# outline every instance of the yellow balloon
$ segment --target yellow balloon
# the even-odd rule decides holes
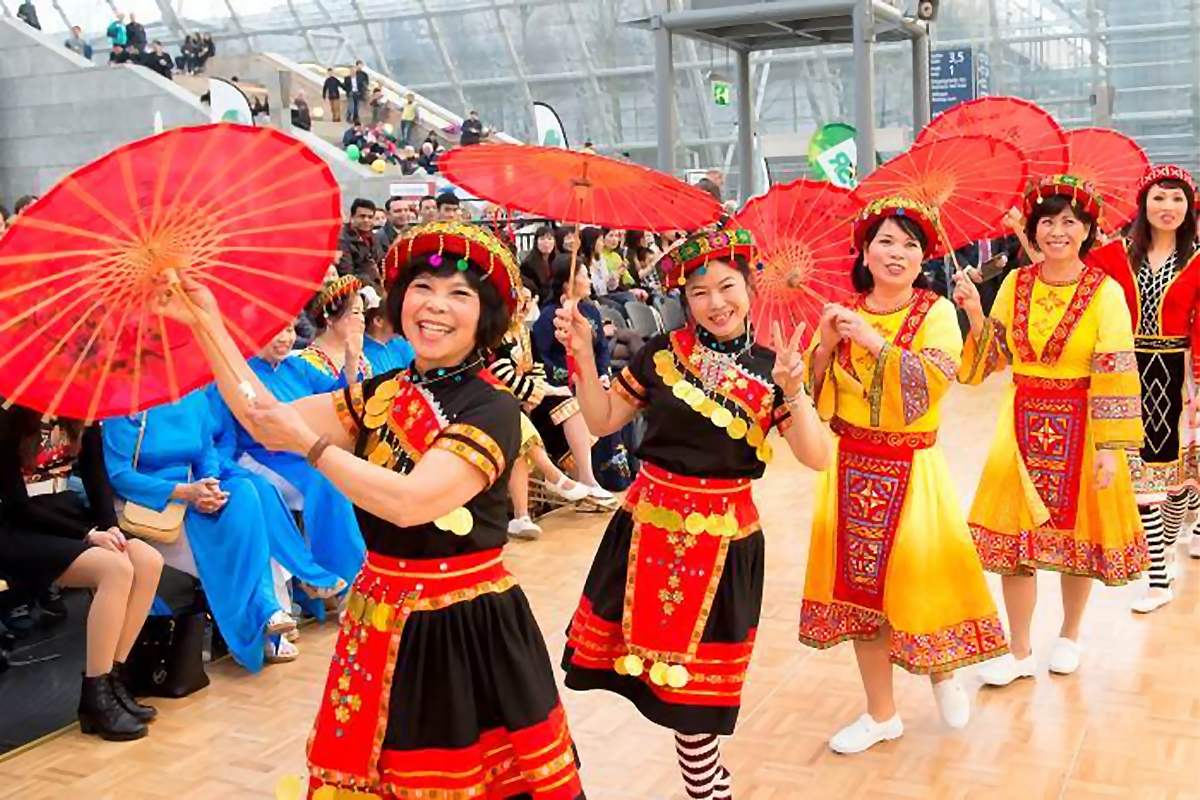
[[[384,173],[386,168],[386,162],[382,159],[377,159],[372,163],[371,167],[372,171],[378,174]]]
[[[394,134],[394,125],[391,123],[385,123],[383,127],[386,133],[390,135]]]

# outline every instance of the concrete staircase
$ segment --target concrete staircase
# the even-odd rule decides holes
[[[210,122],[208,108],[200,103],[197,94],[140,66],[115,66],[91,62],[61,46],[60,36],[45,35],[7,16],[0,18],[0,203],[10,206],[22,194],[42,194],[67,173],[123,144],[153,134],[156,114],[166,128]],[[349,162],[339,147],[308,131],[288,130],[328,162],[342,189],[343,207],[359,196],[383,202],[397,176],[377,175],[365,167]]]

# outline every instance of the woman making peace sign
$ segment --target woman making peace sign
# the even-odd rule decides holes
[[[754,245],[744,229],[697,234],[660,262],[668,285],[682,287],[691,323],[681,330],[651,338],[606,390],[597,374],[588,321],[570,301],[557,313],[557,335],[577,361],[575,391],[591,432],[599,437],[620,429],[642,410],[647,429],[637,454],[643,466],[600,544],[570,628],[564,663],[568,688],[609,690],[629,698],[646,718],[676,732],[677,755],[690,798],[729,798],[730,776],[720,763],[716,737],[733,733],[760,612],[763,583],[764,538],[750,491],[750,481],[761,476],[772,453],[766,434],[776,426],[797,458],[809,468],[822,469],[829,459],[830,443],[803,388],[804,363],[798,350],[802,328],[785,344],[778,329],[774,332],[779,355],[755,344],[747,319],[750,303],[748,258]]]

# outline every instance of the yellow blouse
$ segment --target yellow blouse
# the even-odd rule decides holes
[[[899,432],[927,432],[936,430],[940,423],[940,401],[953,382],[959,367],[963,344],[954,307],[946,298],[936,298],[909,344],[905,347],[892,342],[911,311],[911,305],[889,314],[875,314],[861,307],[857,312],[888,341],[876,357],[856,343],[850,342],[850,370],[836,352],[816,392],[816,407],[821,418],[827,421],[835,417],[857,427]],[[811,345],[813,350],[819,343],[819,334]],[[809,375],[811,389],[814,377]]]
[[[1048,284],[1037,273],[1019,274],[1040,268],[1034,265],[1009,274],[998,293],[981,335],[976,339],[969,336],[964,348],[959,381],[973,385],[1011,364],[1016,375],[1062,380],[1089,378],[1092,432],[1097,448],[1120,449],[1140,447],[1143,435],[1140,404],[1140,382],[1133,347],[1132,321],[1120,286],[1110,278],[1093,276],[1089,279],[1097,282],[1094,296],[1080,314],[1071,305],[1077,291],[1083,291],[1089,278],[1086,270],[1080,281],[1065,285]],[[1018,326],[1027,331],[1028,347],[1020,347]],[[1028,292],[1028,302],[1018,302],[1018,292]],[[1018,319],[1018,311],[1027,307],[1027,319]]]

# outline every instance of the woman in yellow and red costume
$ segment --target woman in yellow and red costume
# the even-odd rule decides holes
[[[1068,174],[1043,178],[1026,193],[1024,207],[1026,237],[1044,257],[1041,262],[1012,272],[1001,286],[989,317],[984,317],[974,285],[963,275],[956,276],[954,297],[970,319],[971,330],[964,350],[960,380],[971,385],[1011,364],[1013,377],[968,520],[985,569],[1001,574],[1012,652],[983,669],[984,682],[998,687],[1037,673],[1029,631],[1036,602],[1036,569],[1062,572],[1063,622],[1048,663],[1055,674],[1071,674],[1080,666],[1080,627],[1093,580],[1117,586],[1136,578],[1148,565],[1147,546],[1137,512],[1125,450],[1140,447],[1143,438],[1139,384],[1130,317],[1120,286],[1100,270],[1084,263],[1095,237],[1103,203],[1090,184]]]
[[[1096,251],[1090,261],[1103,269],[1121,285],[1133,321],[1135,350],[1141,377],[1143,422],[1146,436],[1142,448],[1129,454],[1136,496],[1151,555],[1148,592],[1133,603],[1133,611],[1147,614],[1173,600],[1174,549],[1188,510],[1200,509],[1197,464],[1197,387],[1200,383],[1200,254],[1197,250],[1196,186],[1191,174],[1179,167],[1170,165],[1149,168],[1138,187],[1138,214],[1127,239],[1117,240]],[[1192,556],[1200,559],[1200,536],[1193,535],[1189,548]]]
[[[568,688],[609,690],[630,699],[645,718],[675,732],[677,754],[689,798],[730,798],[732,777],[720,762],[717,736],[733,734],[761,608],[765,542],[749,486],[773,455],[768,433],[777,428],[798,460],[813,468],[825,467],[831,445],[803,388],[802,328],[795,330],[785,344],[780,330],[773,331],[778,352],[756,345],[748,320],[750,303],[749,262],[754,256],[750,232],[737,229],[695,234],[659,263],[669,286],[681,286],[690,322],[683,329],[651,338],[606,390],[596,372],[589,321],[570,302],[557,313],[556,334],[577,362],[575,393],[592,434],[604,435],[623,428],[640,410],[647,427],[637,454],[643,466],[600,543],[570,628],[563,663]]]
[[[903,734],[893,695],[893,665],[931,677],[934,696],[944,721],[954,729],[966,726],[971,711],[967,693],[954,677],[955,669],[1007,653],[1005,637],[943,455],[936,446],[942,398],[955,381],[963,346],[954,305],[927,288],[920,264],[938,248],[936,209],[896,196],[871,202],[857,219],[853,234],[859,254],[851,275],[857,293],[847,305],[830,304],[825,308],[809,362],[812,390],[820,416],[829,421],[837,439],[837,460],[819,479],[800,626],[800,641],[821,649],[852,639],[867,698],[867,713],[834,735],[829,746],[838,753],[856,753]]]
[[[517,264],[502,243],[481,228],[456,222],[436,222],[412,228],[397,239],[386,258],[387,314],[416,351],[412,369],[390,371],[338,390],[282,404],[254,377],[225,329],[211,294],[194,282],[183,285],[194,311],[171,290],[163,293],[161,311],[207,332],[202,340],[223,397],[252,436],[267,447],[301,454],[353,502],[367,546],[367,560],[352,586],[308,749],[308,796],[316,800],[390,798],[583,798],[573,747],[543,639],[525,597],[500,557],[507,534],[507,476],[520,448],[520,402],[484,369],[484,351],[497,345],[508,326],[520,281]]]

